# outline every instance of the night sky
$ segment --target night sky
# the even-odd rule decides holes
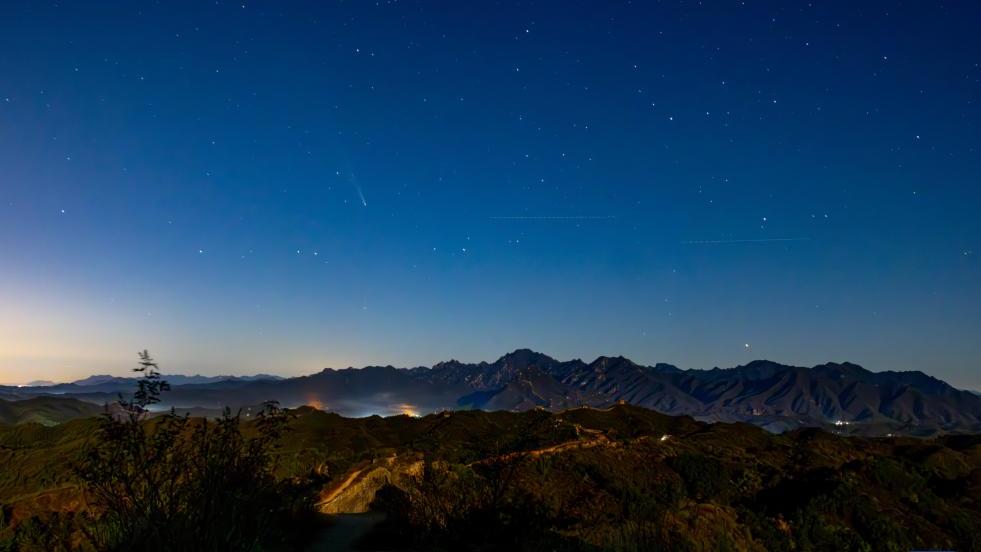
[[[609,354],[694,368],[737,365],[759,358],[800,365],[849,360],[873,370],[922,370],[962,387],[981,388],[981,6],[975,2],[372,2],[40,2],[7,0],[0,4],[0,382],[71,379],[94,373],[126,374],[140,349],[149,348],[168,373],[304,375],[328,367],[491,360],[514,348],[529,347],[562,359]]]

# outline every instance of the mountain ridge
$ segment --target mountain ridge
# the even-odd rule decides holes
[[[466,363],[452,359],[426,367],[367,366],[362,368],[325,369],[311,375],[276,380],[247,378],[189,383],[170,382],[173,389],[165,395],[163,406],[183,408],[247,407],[272,399],[288,407],[309,405],[351,416],[389,415],[408,412],[421,413],[467,408],[490,410],[524,410],[540,408],[556,411],[586,406],[602,408],[621,402],[649,408],[670,415],[687,415],[704,421],[749,423],[774,430],[822,426],[840,432],[871,434],[901,433],[919,435],[981,431],[981,398],[919,371],[894,371],[874,372],[850,362],[830,362],[807,368],[760,359],[733,368],[683,369],[669,364],[641,365],[623,356],[600,356],[588,363],[580,359],[562,361],[530,349],[516,349],[491,362]],[[92,402],[113,401],[133,378],[124,378],[92,386],[78,385],[17,389],[22,394],[58,393]]]

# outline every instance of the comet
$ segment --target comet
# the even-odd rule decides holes
[[[364,207],[367,207],[367,203],[362,190],[360,186],[355,182],[355,188],[357,192],[361,202]]]
[[[350,180],[355,189],[358,196],[363,206],[367,208],[367,203],[362,189],[357,178],[357,177],[352,170],[350,173]]]

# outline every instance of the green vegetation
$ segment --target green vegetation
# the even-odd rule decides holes
[[[52,550],[60,549],[165,551],[170,550],[292,550],[305,540],[303,533],[292,529],[309,521],[311,493],[298,480],[276,478],[273,452],[288,428],[289,414],[269,403],[244,432],[240,416],[227,411],[216,421],[180,416],[173,412],[149,419],[148,410],[168,388],[147,351],[140,354],[140,380],[131,402],[120,398],[115,409],[107,408],[94,429],[94,438],[84,442],[64,468],[73,472],[75,485],[61,490],[64,494],[80,496],[66,509],[63,503],[40,502],[55,506],[53,512],[42,512],[17,520],[16,509],[9,509],[13,521],[0,538],[0,548]],[[50,493],[32,498],[47,499]]]
[[[519,413],[464,411],[429,416],[350,419],[304,407],[287,413],[274,409],[246,420],[230,414],[210,423],[173,414],[143,421],[140,400],[152,400],[154,389],[148,386],[144,398],[120,405],[125,415],[73,421],[53,428],[32,424],[0,428],[0,550],[113,549],[298,549],[319,526],[309,510],[316,499],[369,468],[389,465],[393,474],[388,485],[351,485],[350,493],[369,493],[366,501],[388,517],[363,543],[368,549],[483,550],[900,551],[912,549],[981,550],[981,436],[954,436],[925,440],[911,438],[861,439],[806,429],[777,436],[744,424],[704,424],[623,404],[607,410],[577,409],[555,414],[541,411]]]
[[[49,396],[39,396],[21,400],[11,401],[0,399],[0,424],[13,425],[17,424],[34,423],[46,426],[54,426],[71,420],[95,416],[99,414],[101,410],[99,406],[72,398]]]
[[[390,513],[388,532],[399,540],[412,539],[423,549],[459,550],[468,542],[494,543],[490,549],[538,550],[885,550],[936,549],[981,550],[981,437],[923,442],[912,440],[861,440],[808,431],[777,437],[743,425],[718,425],[674,433],[666,441],[654,435],[612,441],[600,446],[570,448],[552,456],[516,455],[504,465],[492,461],[468,465],[436,462],[411,484],[379,493],[376,506]],[[619,412],[643,418],[658,415],[620,406],[589,421],[580,416],[585,428],[606,428]],[[946,457],[945,469],[937,469],[937,455]]]
[[[132,401],[119,400],[121,414],[106,412],[101,421],[97,441],[86,447],[76,471],[99,514],[83,531],[95,548],[102,550],[264,550],[289,544],[292,534],[287,531],[291,516],[303,511],[304,502],[297,486],[274,477],[271,453],[287,428],[287,415],[273,404],[268,404],[252,425],[253,437],[242,434],[240,417],[227,411],[214,423],[203,419],[194,421],[172,412],[146,422],[147,410],[168,387],[148,353],[143,351],[138,371],[142,375]]]

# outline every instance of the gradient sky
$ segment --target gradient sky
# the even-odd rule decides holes
[[[124,374],[135,362],[137,349],[149,348],[168,373],[310,373],[327,366],[492,360],[517,347],[530,347],[563,359],[620,353],[642,363],[669,362],[684,367],[734,366],[759,357],[799,365],[849,360],[873,369],[919,369],[963,387],[981,388],[981,33],[981,4],[974,2],[416,2],[44,2],[8,0],[0,8],[0,381],[66,380],[94,373]]]

